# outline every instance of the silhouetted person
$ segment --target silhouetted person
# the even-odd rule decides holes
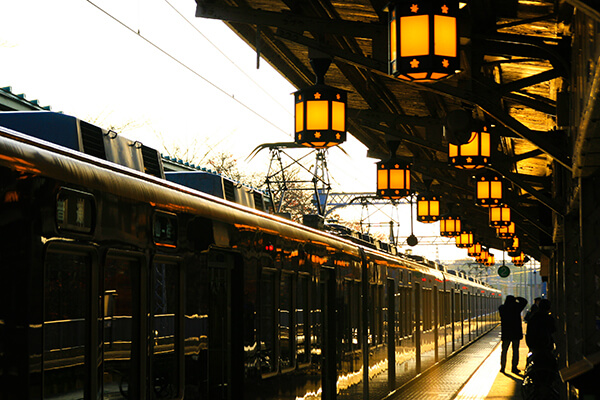
[[[504,372],[507,359],[508,348],[512,345],[512,367],[511,371],[518,374],[520,372],[518,368],[519,356],[519,345],[520,341],[523,337],[521,313],[527,304],[527,300],[525,298],[508,295],[505,300],[505,303],[499,307],[499,311],[501,320],[501,338],[502,342],[501,361],[501,367],[500,372]]]
[[[523,319],[527,324],[535,312],[539,309],[539,302],[541,301],[541,297],[537,297],[534,299],[534,303],[526,314],[524,318]]]
[[[526,342],[532,354],[547,353],[551,353],[554,348],[554,341],[552,336],[556,329],[555,319],[550,313],[550,301],[547,299],[541,299],[539,305],[539,309],[530,319],[528,323],[526,337]]]

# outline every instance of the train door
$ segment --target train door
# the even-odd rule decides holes
[[[422,321],[422,295],[421,284],[416,281],[414,286],[415,306],[415,316],[414,321],[415,325],[414,327],[416,353],[416,370],[417,374],[421,373],[421,336],[423,326]]]
[[[150,296],[149,309],[150,317],[149,340],[149,356],[150,360],[148,375],[150,379],[150,391],[155,399],[169,399],[178,398],[182,396],[183,378],[182,338],[183,324],[182,312],[183,306],[183,273],[178,258],[161,256],[154,259],[151,267],[149,291]]]
[[[440,305],[439,298],[438,289],[435,285],[433,288],[433,323],[434,343],[434,347],[435,351],[434,353],[434,357],[436,364],[439,360],[439,350],[440,342],[439,337],[440,333],[439,324],[440,319],[439,312]]]
[[[146,365],[146,352],[142,338],[147,337],[146,327],[147,318],[141,311],[142,304],[141,299],[146,298],[146,292],[140,282],[144,281],[143,255],[134,252],[116,251],[108,251],[103,267],[103,277],[100,281],[100,310],[99,327],[101,332],[98,351],[99,397],[115,399],[146,398],[145,373],[142,366]]]
[[[336,366],[337,360],[337,353],[336,348],[337,344],[336,315],[336,280],[335,269],[326,267],[322,267],[320,283],[321,287],[321,300],[323,316],[323,343],[321,379],[322,383],[322,400],[333,400],[336,398],[337,386],[337,370]]]
[[[224,400],[243,397],[243,342],[242,315],[243,281],[241,263],[236,253],[212,249],[208,252],[199,254],[186,260],[185,281],[185,323],[184,327],[185,347],[185,392],[186,398],[206,400]]]
[[[223,251],[211,250],[208,255],[207,265],[208,269],[209,294],[207,374],[208,376],[207,399],[233,399],[242,397],[242,379],[239,372],[243,365],[243,350],[240,329],[234,330],[234,321],[242,322],[242,290],[243,280],[241,274],[241,268],[236,268],[236,258],[234,254]]]

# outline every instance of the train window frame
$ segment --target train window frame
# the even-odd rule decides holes
[[[299,272],[297,275],[296,291],[294,297],[294,347],[293,345],[296,364],[297,368],[307,368],[311,363],[311,343],[310,338],[311,334],[310,330],[311,292],[311,273]],[[299,294],[302,288],[304,293],[303,325],[304,341],[305,361],[299,362],[298,355],[299,348],[297,339],[298,327],[298,292]],[[300,283],[301,279],[305,284],[303,289],[300,284]]]
[[[46,327],[46,308],[47,304],[46,285],[48,279],[47,262],[49,253],[54,253],[68,255],[77,255],[89,257],[88,270],[86,278],[87,287],[85,295],[86,299],[86,314],[84,318],[84,370],[85,372],[83,393],[85,398],[94,398],[93,393],[98,393],[98,384],[94,363],[91,361],[97,359],[98,353],[98,347],[93,343],[97,343],[98,333],[97,329],[93,328],[98,317],[98,303],[92,300],[97,297],[98,293],[97,274],[93,272],[98,270],[100,265],[98,252],[96,247],[88,245],[77,244],[72,242],[54,240],[46,243],[43,250],[43,277],[44,287],[42,311],[43,315],[42,335],[43,339],[42,348],[42,361],[41,365],[42,379],[42,391],[44,391],[45,384],[45,355],[44,357],[47,336]]]
[[[296,368],[295,328],[295,314],[294,310],[296,290],[296,275],[293,271],[287,270],[281,270],[278,282],[279,286],[277,296],[277,349],[278,365],[281,372],[283,373],[291,371]],[[281,323],[282,301],[282,289],[285,279],[289,279],[290,289],[290,293],[287,294],[287,299],[289,303],[289,334],[288,343],[290,360],[288,366],[284,366],[282,359]]]
[[[263,379],[277,375],[279,372],[279,366],[278,359],[279,355],[277,325],[278,320],[277,307],[278,309],[279,284],[278,269],[269,267],[263,267],[259,274],[259,308],[260,312],[259,323],[259,328],[258,332],[259,342],[265,338],[265,330],[263,323],[264,307],[267,306],[263,303],[266,297],[263,292],[263,281],[265,276],[269,276],[271,279],[271,289],[273,294],[272,299],[272,309],[270,310],[272,325],[271,335],[273,348],[271,356],[273,357],[273,369],[264,373],[262,368],[260,368],[260,374]],[[261,353],[261,358],[263,357]]]
[[[177,314],[174,320],[174,348],[176,372],[173,380],[176,384],[174,394],[169,397],[171,399],[183,397],[183,390],[185,382],[184,365],[185,361],[184,354],[184,304],[185,300],[184,295],[184,272],[183,261],[182,257],[158,254],[152,257],[150,264],[150,272],[148,282],[148,288],[150,292],[155,282],[155,269],[158,264],[166,264],[176,269],[175,273],[176,285],[175,291],[176,297],[176,308]],[[152,328],[148,332],[148,368],[149,376],[153,376],[155,360],[154,346],[156,342],[154,326],[155,311],[154,313],[155,299],[152,292],[148,296],[151,301],[152,308],[147,309],[149,315],[148,326]],[[156,386],[153,378],[151,382],[151,387],[156,391]]]

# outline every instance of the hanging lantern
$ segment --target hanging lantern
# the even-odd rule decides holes
[[[489,171],[481,174],[476,177],[476,205],[487,207],[496,207],[502,204],[503,192],[503,181],[501,175],[494,172]]]
[[[479,243],[477,242],[468,248],[468,256],[474,257],[478,257],[483,250],[482,245]]]
[[[438,221],[440,218],[439,213],[440,209],[438,196],[435,195],[429,192],[426,192],[417,196],[417,221],[425,223],[432,223]]]
[[[461,220],[459,216],[453,215],[445,215],[440,217],[440,235],[444,237],[455,237],[459,235],[462,230],[461,225]]]
[[[495,258],[494,254],[490,253],[488,253],[487,257],[484,261],[483,264],[486,266],[493,266],[495,263]]]
[[[377,197],[389,199],[400,199],[411,194],[410,183],[410,165],[405,161],[395,156],[398,147],[400,143],[396,141],[391,141],[387,143],[390,150],[390,158],[386,160],[377,163]]]
[[[511,224],[507,226],[503,226],[499,227],[496,229],[498,238],[503,239],[510,239],[514,237],[515,235],[515,226],[514,222],[511,222]]]
[[[413,1],[399,0],[393,2],[388,6],[389,16],[388,26],[389,40],[389,74],[404,80],[423,82],[430,82],[440,80],[456,73],[460,66],[459,55],[459,42],[457,18],[459,10],[458,1],[423,0]]]
[[[449,150],[448,155],[450,164],[455,167],[461,169],[477,169],[482,168],[489,164],[491,148],[490,139],[490,134],[487,130],[487,126],[485,126],[478,132],[472,132],[469,140],[467,143],[460,145],[449,143]]]
[[[316,75],[316,85],[294,92],[295,102],[295,142],[302,145],[313,148],[325,148],[338,145],[346,140],[346,122],[347,92],[324,84],[324,76],[331,62],[329,58],[311,58],[311,64]]]
[[[519,252],[519,248],[520,244],[519,243],[519,239],[517,236],[513,236],[510,241],[507,247],[506,248],[507,253],[511,256],[513,256]]]
[[[346,115],[347,95],[345,91],[325,85],[315,85],[294,93],[295,99],[295,142],[308,147],[317,148],[325,148],[338,145],[346,140]]]
[[[488,250],[489,249],[482,249],[481,253],[477,256],[476,257],[476,262],[482,264],[486,261],[490,254]]]
[[[474,240],[472,231],[462,231],[459,235],[455,237],[456,245],[459,248],[467,248],[473,245]]]
[[[489,223],[491,227],[495,227],[506,226],[510,225],[511,221],[511,213],[510,208],[506,205],[496,207],[490,207],[489,212]]]
[[[525,255],[523,252],[521,252],[516,256],[511,257],[511,259],[514,265],[517,266],[522,266],[524,265]]]

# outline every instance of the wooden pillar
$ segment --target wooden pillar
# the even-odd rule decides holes
[[[589,356],[600,351],[600,187],[600,175],[580,179],[580,236],[581,284],[582,320],[582,351],[584,356]]]

